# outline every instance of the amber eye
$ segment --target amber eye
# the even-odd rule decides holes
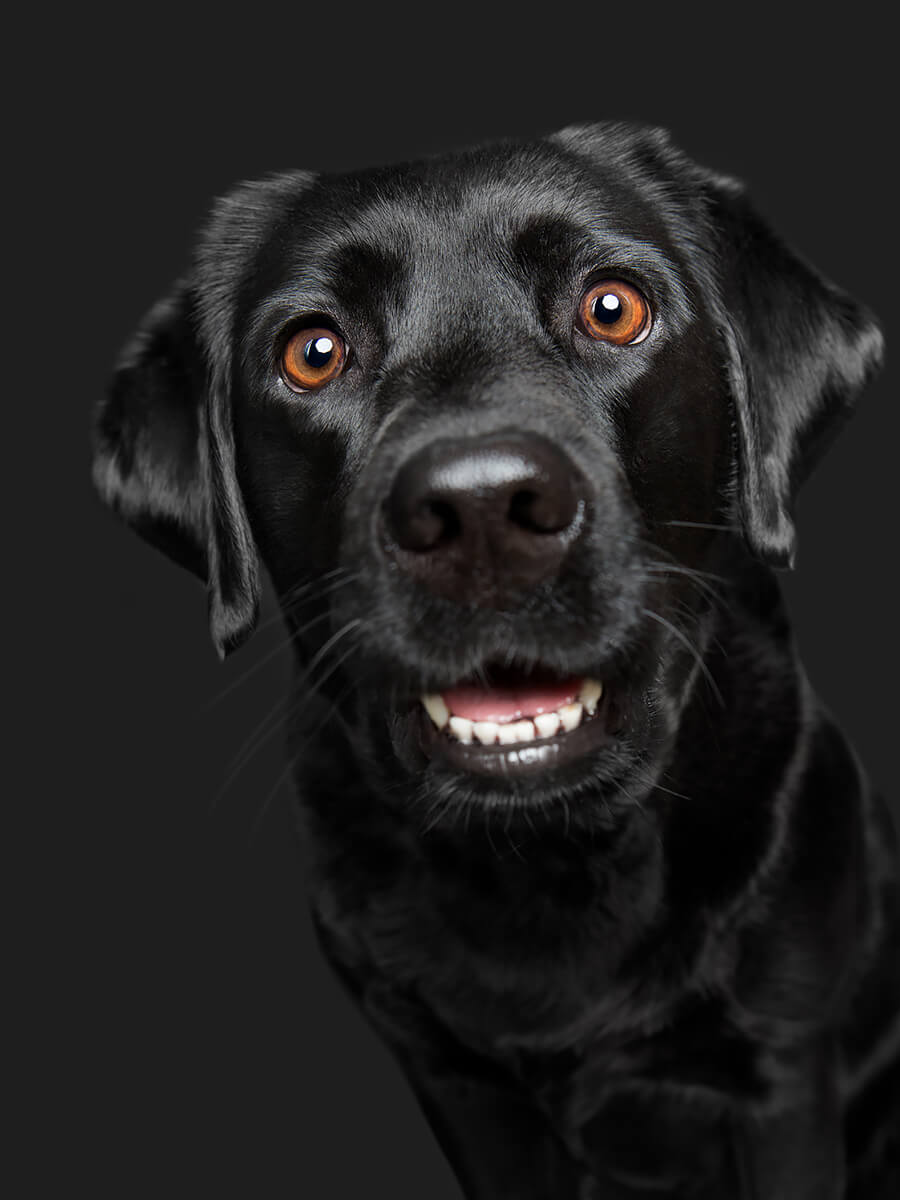
[[[288,386],[294,391],[309,391],[317,389],[335,378],[342,370],[346,361],[347,352],[345,343],[335,332],[323,327],[313,327],[300,330],[291,336],[284,348],[281,360],[282,375]]]
[[[643,339],[650,330],[651,316],[648,303],[636,288],[622,280],[605,280],[591,286],[584,294],[579,307],[579,322],[583,331],[593,338],[610,342],[617,345],[635,344]]]

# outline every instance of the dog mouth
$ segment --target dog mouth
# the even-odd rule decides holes
[[[453,768],[478,774],[509,777],[544,770],[576,760],[600,747],[610,737],[605,716],[609,691],[600,680],[588,675],[560,678],[546,673],[488,670],[481,679],[464,681],[443,690],[422,695],[419,701],[423,750]]]

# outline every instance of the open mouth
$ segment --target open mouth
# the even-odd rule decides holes
[[[439,757],[458,769],[496,776],[508,776],[551,768],[579,758],[602,745],[608,736],[605,722],[600,719],[604,706],[605,691],[602,682],[590,676],[554,677],[538,673],[488,672],[484,681],[468,681],[420,698],[423,715],[423,747],[433,757]]]

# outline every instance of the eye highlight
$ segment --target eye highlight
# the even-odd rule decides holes
[[[313,391],[323,386],[340,374],[346,364],[347,350],[345,342],[333,331],[324,327],[310,327],[299,330],[292,335],[284,347],[281,357],[281,375],[288,387],[297,392]]]
[[[649,305],[641,293],[632,285],[621,280],[607,279],[594,284],[585,291],[579,306],[578,323],[583,332],[595,340],[606,341],[616,345],[633,345],[643,340],[651,329],[651,314]]]

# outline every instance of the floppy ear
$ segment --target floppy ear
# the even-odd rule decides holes
[[[704,188],[719,244],[718,277],[724,309],[723,331],[729,344],[731,383],[736,413],[738,452],[738,501],[746,540],[756,556],[775,567],[793,566],[796,541],[792,510],[797,490],[850,413],[857,396],[882,362],[883,339],[876,321],[865,308],[825,280],[780,241],[751,208],[739,185],[728,179],[708,177]]]
[[[93,479],[102,498],[144,538],[207,583],[211,634],[221,658],[246,640],[256,623],[259,590],[257,558],[236,477],[233,441],[224,387],[211,379],[198,340],[193,299],[188,283],[180,282],[171,295],[152,309],[120,359],[108,395],[99,407],[95,418]]]
[[[792,508],[798,488],[850,412],[857,396],[882,361],[882,336],[872,314],[825,280],[787,248],[752,210],[739,183],[696,166],[673,146],[665,130],[625,123],[570,126],[550,139],[589,159],[623,158],[638,174],[640,195],[659,199],[662,214],[671,216],[668,233],[693,261],[706,260],[705,248],[683,233],[705,223],[715,248],[713,261],[707,268],[716,279],[706,281],[720,298],[719,326],[727,343],[731,390],[734,398],[738,460],[738,503],[746,539],[755,555],[774,566],[792,566],[795,544]]]

